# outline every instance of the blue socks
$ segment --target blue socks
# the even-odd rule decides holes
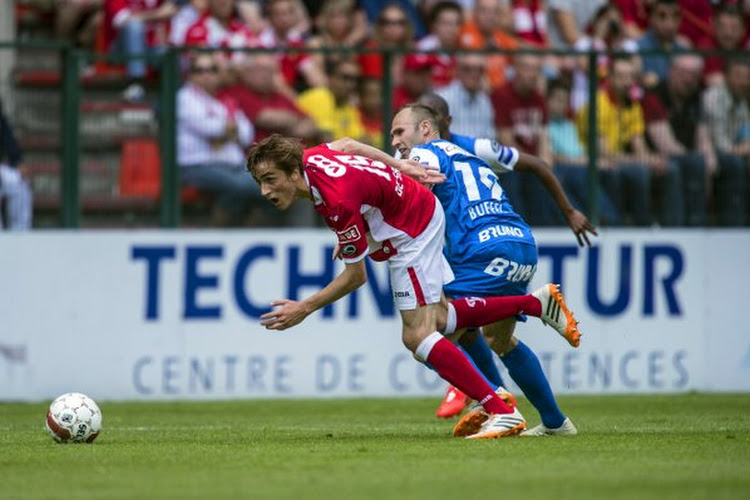
[[[504,386],[503,381],[497,366],[494,361],[494,353],[486,342],[481,332],[477,332],[476,338],[472,343],[468,344],[459,341],[461,347],[467,355],[470,360],[493,388]]]
[[[558,407],[548,381],[543,371],[540,361],[533,351],[519,340],[517,347],[500,357],[513,380],[539,413],[543,424],[549,428],[558,428],[563,424],[565,417]]]

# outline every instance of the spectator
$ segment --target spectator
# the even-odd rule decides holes
[[[421,96],[430,91],[432,87],[432,58],[424,54],[409,54],[404,57],[403,76],[403,83],[394,89],[393,100],[393,109],[398,110],[407,104],[415,101]]]
[[[298,98],[297,105],[313,119],[318,127],[323,133],[327,141],[349,137],[359,140],[364,138],[365,131],[359,111],[354,104],[360,73],[359,65],[351,60],[341,60],[333,64],[328,75],[329,87],[319,87],[305,91]]]
[[[379,149],[384,150],[385,144],[383,134],[383,110],[382,97],[383,89],[381,81],[375,78],[365,78],[360,82],[359,93],[359,107],[365,131],[365,142]]]
[[[580,140],[576,126],[570,117],[570,91],[562,80],[553,80],[549,85],[547,91],[547,102],[548,120],[547,131],[549,139],[554,173],[575,207],[582,211],[588,208],[588,158],[583,144]],[[598,192],[598,208],[602,224],[609,225],[619,225],[617,213],[611,200],[604,190],[599,187]]]
[[[742,51],[742,44],[745,39],[747,29],[742,12],[737,6],[728,4],[722,6],[717,10],[712,19],[713,33],[711,37],[706,37],[699,42],[698,47],[702,49],[711,50],[720,49],[728,51]],[[710,86],[721,84],[724,79],[723,67],[725,57],[717,54],[705,56],[705,63],[704,76],[706,85]]]
[[[172,0],[105,0],[104,19],[105,36],[109,50],[122,53],[128,56],[145,56],[149,52],[158,51],[167,45],[169,20],[176,12],[176,6]],[[143,59],[128,59],[127,66],[127,73],[130,78],[136,80],[144,78],[147,72],[147,61]],[[134,86],[131,91],[132,95],[138,94],[138,88]]]
[[[213,223],[219,226],[235,225],[247,214],[251,201],[262,199],[257,186],[243,170],[244,149],[250,145],[254,132],[252,125],[241,111],[229,100],[221,101],[216,97],[219,83],[217,66],[213,57],[206,53],[199,53],[191,57],[188,79],[177,94],[177,157],[182,185],[195,187],[214,196]]]
[[[460,39],[462,47],[470,49],[481,49],[494,48],[510,50],[517,49],[521,44],[509,33],[499,28],[501,24],[497,20],[502,19],[503,13],[504,0],[477,0],[474,7],[473,16],[464,23]],[[489,54],[485,56],[487,61],[487,74],[489,86],[494,89],[502,85],[506,77],[506,73],[509,63],[509,57],[504,54]],[[506,18],[511,19],[512,28],[512,17],[506,8]]]
[[[429,34],[417,42],[417,48],[424,51],[433,50],[440,50],[445,51],[433,56],[432,79],[434,88],[449,84],[452,80],[456,63],[455,56],[450,53],[460,47],[460,33],[463,20],[463,12],[460,5],[451,1],[440,1],[435,4],[430,11],[429,20]]]
[[[712,176],[716,169],[716,156],[711,145],[707,127],[701,111],[701,92],[700,85],[703,62],[699,56],[683,54],[672,59],[667,81],[661,83],[646,95],[643,103],[648,143],[660,154],[669,158],[670,162],[675,163],[681,182],[674,183],[673,190],[682,186],[682,193],[665,194],[665,196],[678,196],[683,202],[678,213],[672,214],[672,219],[662,220],[663,225],[673,225],[685,223],[692,226],[698,226],[706,224],[706,212],[707,190],[706,184],[707,172]]]
[[[647,31],[638,41],[638,48],[642,51],[664,51],[666,55],[643,55],[643,84],[648,88],[653,87],[666,80],[669,66],[670,54],[674,52],[683,50],[688,47],[677,39],[681,18],[681,8],[677,0],[653,0],[648,9],[648,16],[649,22]]]
[[[549,23],[548,34],[550,44],[555,47],[573,47],[578,40],[584,35],[587,27],[601,7],[606,4],[607,0],[548,0],[548,19]]]
[[[542,47],[547,46],[547,14],[544,0],[512,0],[512,13],[514,21],[514,30],[516,35],[520,38],[533,46]]]
[[[33,208],[33,196],[27,178],[27,170],[21,165],[22,157],[21,152],[11,127],[2,109],[2,104],[0,100],[0,228],[5,227],[10,230],[27,230],[32,228]]]
[[[680,37],[688,44],[696,45],[701,39],[710,34],[711,30],[709,22],[712,12],[712,5],[723,0],[678,0],[682,13],[682,18],[679,28]],[[622,11],[624,20],[623,28],[628,38],[636,39],[641,38],[648,28],[649,22],[648,7],[654,0],[616,0],[612,2]]]
[[[236,102],[240,109],[253,123],[256,133],[255,141],[260,141],[275,132],[288,136],[299,138],[311,143],[317,144],[321,138],[315,123],[288,97],[277,89],[276,83],[280,74],[278,59],[272,54],[259,53],[248,56],[239,66],[239,83],[229,87],[220,92],[222,97],[228,96]]]
[[[208,9],[186,32],[185,45],[209,48],[240,49],[258,45],[257,39],[254,33],[250,31],[237,13],[236,0],[211,0]],[[244,52],[233,52],[226,53],[218,52],[214,53],[214,59],[219,71],[220,82],[224,85],[232,84],[235,79],[235,67],[245,56]]]
[[[527,54],[516,56],[513,67],[514,77],[492,93],[491,98],[499,140],[503,144],[516,147],[519,151],[539,157],[549,165],[553,165],[546,127],[547,121],[545,99],[538,89],[541,76],[541,60],[538,56]],[[503,182],[503,186],[511,199],[512,204],[533,225],[551,225],[557,223],[555,203],[537,177],[522,172],[517,176],[509,176],[508,180]]]
[[[395,6],[401,9],[407,16],[410,30],[413,31],[413,38],[422,38],[427,33],[422,19],[415,3],[413,0],[358,0],[362,8],[365,12],[369,23],[375,25],[382,12],[386,7]]]
[[[452,111],[452,130],[459,134],[475,137],[490,138],[495,138],[495,119],[493,107],[489,96],[482,88],[484,74],[486,73],[486,63],[483,55],[475,54],[467,54],[459,57],[456,77],[451,84],[439,89],[437,93],[443,97]]]
[[[299,49],[305,47],[304,35],[298,28],[300,20],[300,11],[302,7],[297,0],[268,0],[265,5],[269,26],[260,34],[259,39],[262,46],[266,48],[283,48]],[[278,55],[281,69],[287,88],[287,95],[296,97],[296,92],[301,89],[323,86],[327,84],[324,68],[318,65],[315,59],[305,52],[293,51],[280,51]]]
[[[720,224],[736,226],[743,224],[748,203],[748,158],[750,154],[750,112],[748,104],[748,95],[750,95],[750,60],[746,57],[737,57],[727,60],[724,78],[725,82],[709,88],[703,96],[703,111],[707,117],[709,131],[713,145],[718,155],[718,175],[716,181],[716,205]]]
[[[259,33],[267,27],[267,22],[264,17],[263,6],[261,0],[237,0],[237,4],[236,4],[239,17],[243,20],[244,24],[254,33]],[[309,20],[300,15],[302,25],[309,26]]]
[[[605,191],[612,200],[618,212],[618,219],[624,222],[627,215],[635,225],[646,226],[651,224],[651,207],[650,198],[651,182],[649,167],[664,169],[664,163],[648,154],[644,137],[645,127],[642,108],[639,102],[631,98],[630,92],[636,80],[636,66],[631,58],[619,56],[612,59],[605,86],[598,91],[596,100],[600,174]],[[578,112],[577,123],[582,140],[586,145],[588,138],[588,104]]]
[[[605,4],[596,12],[587,32],[576,41],[573,48],[584,53],[593,50],[603,53],[597,56],[597,75],[599,79],[604,79],[609,65],[609,58],[605,53],[611,51],[625,51],[634,53],[638,51],[638,45],[634,40],[626,38],[622,29],[622,15],[619,9],[613,4]],[[578,57],[573,69],[572,78],[572,104],[574,110],[578,110],[589,98],[589,88],[591,84],[598,85],[599,82],[590,82],[588,71],[588,56]]]
[[[198,22],[206,11],[208,10],[209,0],[189,0],[183,3],[175,15],[171,19],[169,35],[169,41],[174,46],[181,46],[185,44],[187,33],[191,26]]]
[[[317,35],[313,36],[307,43],[308,47],[316,49],[322,48],[335,49],[351,49],[361,44],[367,35],[367,24],[364,12],[356,8],[355,0],[326,0],[323,4],[320,14],[315,18],[318,29]],[[331,52],[325,53],[317,52],[312,55],[319,67],[325,67],[334,61],[350,56],[351,54]]]
[[[399,52],[394,52],[391,56],[391,80],[394,87],[402,83],[403,56],[400,50],[412,48],[414,44],[414,33],[405,9],[399,3],[388,3],[381,10],[375,22],[374,31],[371,39],[366,42],[365,48],[399,49]],[[359,55],[359,61],[364,78],[383,78],[383,63],[381,54],[376,52],[366,52]]]

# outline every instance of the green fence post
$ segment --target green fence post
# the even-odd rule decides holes
[[[61,226],[67,228],[78,228],[80,221],[80,199],[79,176],[80,144],[80,98],[79,67],[80,55],[71,47],[65,47],[62,51],[62,67],[61,117],[62,116],[60,135],[62,159],[60,192],[61,202]]]
[[[178,90],[179,68],[178,52],[173,49],[168,49],[161,58],[160,102],[161,106],[159,121],[161,160],[161,171],[162,183],[160,213],[161,226],[167,228],[174,228],[179,226],[180,222],[179,177],[176,162],[176,95]]]
[[[598,160],[598,133],[597,106],[598,81],[597,64],[598,54],[595,50],[590,50],[588,56],[588,66],[589,92],[588,99],[589,103],[588,112],[588,170],[587,183],[588,205],[589,218],[594,225],[599,225],[599,210],[598,197],[599,183]]]
[[[382,85],[382,119],[383,151],[390,151],[390,132],[392,111],[392,85],[393,79],[391,72],[393,53],[390,48],[382,52],[382,70],[383,74]]]

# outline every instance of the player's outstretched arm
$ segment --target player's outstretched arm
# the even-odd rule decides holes
[[[272,302],[271,306],[277,308],[272,311],[261,316],[261,324],[270,330],[284,330],[300,323],[309,315],[315,311],[347,295],[364,284],[367,280],[365,262],[362,258],[357,262],[346,265],[344,271],[325,287],[305,300],[299,301],[284,299]]]
[[[421,183],[435,184],[445,181],[445,176],[439,172],[428,169],[420,163],[407,158],[397,159],[387,153],[376,148],[347,137],[329,143],[330,148],[343,152],[364,156],[391,166]]]
[[[533,173],[541,180],[545,187],[553,197],[556,203],[562,212],[569,226],[576,236],[580,246],[586,245],[591,246],[588,234],[598,235],[596,229],[584,214],[574,208],[567,197],[559,182],[552,172],[549,166],[540,158],[524,153],[519,153],[519,158],[515,168],[518,171],[528,171]]]

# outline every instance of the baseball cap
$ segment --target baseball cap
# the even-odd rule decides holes
[[[403,68],[406,71],[414,71],[427,70],[431,69],[433,63],[431,55],[425,54],[407,54],[404,59]]]

